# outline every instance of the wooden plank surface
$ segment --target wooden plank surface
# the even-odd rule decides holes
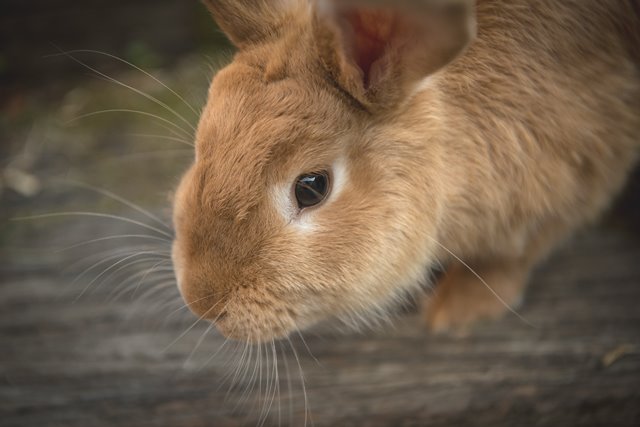
[[[567,244],[536,272],[520,314],[535,326],[529,326],[514,316],[478,326],[468,337],[432,336],[425,332],[416,313],[400,314],[395,324],[372,331],[336,333],[331,326],[322,326],[286,343],[277,343],[278,381],[274,386],[272,347],[261,349],[262,364],[256,364],[258,348],[244,352],[244,359],[251,362],[235,376],[236,386],[229,389],[229,380],[243,353],[244,346],[225,342],[200,323],[181,336],[192,325],[193,317],[181,310],[177,293],[171,285],[153,296],[144,288],[133,298],[129,293],[114,301],[114,288],[120,280],[116,275],[74,301],[92,276],[72,283],[78,272],[61,270],[71,261],[51,252],[33,259],[5,247],[0,296],[0,426],[196,426],[305,425],[326,426],[592,426],[640,426],[640,234],[638,228],[635,194],[625,206],[626,217],[586,231]],[[57,235],[93,236],[101,226],[114,233],[113,225],[89,225],[82,227],[72,221],[40,232],[34,241],[54,241]],[[261,410],[265,405],[271,409],[265,419]],[[88,254],[82,247],[72,257]],[[305,402],[300,372],[304,374]],[[271,402],[272,389],[277,395]]]

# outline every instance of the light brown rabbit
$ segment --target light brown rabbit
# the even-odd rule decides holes
[[[640,2],[636,0],[547,0],[411,1],[205,0],[218,23],[239,50],[232,63],[215,75],[197,133],[195,162],[184,176],[175,195],[173,260],[181,293],[194,313],[213,322],[225,336],[259,342],[281,337],[329,316],[355,322],[424,286],[429,269],[442,263],[449,268],[425,307],[428,324],[436,330],[465,328],[478,318],[498,316],[518,303],[533,266],[573,230],[596,218],[620,189],[640,150]]]

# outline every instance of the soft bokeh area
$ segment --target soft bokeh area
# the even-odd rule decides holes
[[[530,325],[513,315],[480,326],[464,337],[428,334],[412,301],[395,321],[370,330],[336,332],[335,325],[325,325],[284,342],[263,346],[227,342],[186,310],[176,288],[170,264],[170,199],[172,190],[193,157],[193,134],[212,74],[232,58],[233,50],[197,0],[70,1],[4,0],[0,17],[0,328],[0,426],[238,426],[242,425],[387,426],[511,426],[640,425],[640,181],[637,176],[603,222],[573,238],[536,272],[520,314]]]

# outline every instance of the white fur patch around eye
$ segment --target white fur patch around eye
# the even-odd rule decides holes
[[[333,164],[332,171],[332,180],[333,180],[331,193],[329,197],[332,199],[336,199],[342,192],[346,184],[347,180],[347,174],[346,159],[340,158]],[[327,201],[330,203],[330,200]]]
[[[300,212],[291,190],[295,177],[289,182],[282,183],[276,186],[273,190],[273,201],[276,209],[286,223],[303,232],[308,233],[317,230],[317,225],[315,218],[323,209],[327,209],[341,194],[346,184],[347,178],[346,160],[340,159],[333,164],[331,172],[332,180],[332,184],[331,191],[326,201],[316,209],[308,209]]]
[[[285,182],[274,187],[272,194],[274,205],[277,211],[286,223],[291,223],[297,214],[297,209],[291,198],[291,183]]]

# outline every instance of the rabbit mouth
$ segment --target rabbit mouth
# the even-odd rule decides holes
[[[248,304],[242,307],[228,307],[215,319],[214,323],[216,328],[220,334],[229,339],[254,343],[260,343],[273,341],[287,338],[297,327],[295,321],[292,316],[285,311],[280,309],[266,310],[258,306],[252,304]]]

